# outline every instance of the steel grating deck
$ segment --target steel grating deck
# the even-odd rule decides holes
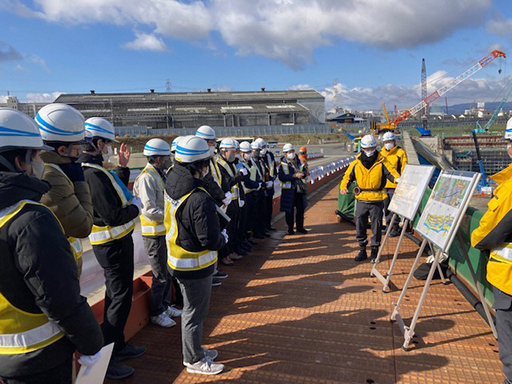
[[[223,267],[229,276],[220,288],[213,288],[210,313],[205,325],[203,341],[206,346],[220,351],[218,361],[226,365],[225,373],[215,376],[190,375],[182,367],[180,327],[164,329],[149,324],[131,340],[135,345],[146,345],[148,352],[144,357],[126,362],[137,370],[135,375],[123,383],[189,383],[204,382],[227,383],[472,383],[501,383],[503,379],[496,341],[484,321],[453,285],[444,285],[434,279],[417,326],[413,349],[407,353],[401,349],[403,339],[397,325],[389,322],[393,301],[398,300],[399,290],[384,294],[377,280],[369,276],[370,266],[368,262],[357,264],[353,259],[358,250],[353,225],[346,223],[337,223],[333,212],[337,207],[337,181],[315,194],[306,214],[306,227],[312,230],[309,234],[283,237],[285,224],[282,218],[277,224],[278,230],[271,239],[263,240],[256,245],[253,253],[233,267]],[[418,246],[404,238],[403,252],[396,265],[393,281],[398,287],[402,287]],[[424,283],[413,280],[401,312],[408,324]],[[397,239],[391,239],[384,253],[392,256]],[[389,261],[383,261],[378,270],[387,270]]]

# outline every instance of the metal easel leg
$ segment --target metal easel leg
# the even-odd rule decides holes
[[[398,256],[399,250],[403,240],[409,221],[407,218],[404,222],[400,236],[398,241],[392,261],[390,265],[384,285],[383,289],[383,292],[388,292],[390,291],[389,286],[394,266],[396,262]]]
[[[383,240],[379,249],[379,251],[374,264],[370,273],[371,278],[372,277],[376,275],[374,273],[375,271],[379,272],[376,270],[376,267],[380,261],[381,256],[385,245],[389,237],[391,230],[392,227],[397,217],[397,213],[394,213],[392,217],[391,222],[388,227],[387,227],[385,236]],[[380,272],[379,275],[381,275]]]

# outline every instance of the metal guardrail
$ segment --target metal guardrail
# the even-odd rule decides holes
[[[306,125],[276,126],[254,126],[232,127],[212,127],[216,132],[218,137],[238,137],[251,136],[274,135],[288,135],[299,134],[322,133],[329,133],[332,131],[330,126],[326,124],[308,124]],[[131,136],[133,137],[140,136],[177,135],[177,136],[194,135],[198,128],[164,129],[153,129],[142,126],[134,126],[130,127],[115,127],[116,135],[121,136]]]

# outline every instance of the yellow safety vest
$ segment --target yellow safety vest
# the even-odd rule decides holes
[[[89,237],[90,243],[93,245],[99,245],[123,238],[133,230],[135,226],[134,220],[122,225],[113,227],[111,226],[99,226],[93,225],[92,231]],[[104,168],[98,165],[90,163],[83,163],[82,166],[94,168],[103,172],[108,177],[121,200],[123,208],[129,205],[129,203],[121,187],[112,175]]]
[[[141,231],[143,236],[160,236],[165,235],[166,232],[165,227],[163,222],[156,222],[145,218],[142,213],[140,216],[141,227]],[[137,178],[138,178],[144,173],[149,174],[157,183],[163,192],[165,191],[165,187],[164,182],[162,178],[158,172],[153,167],[148,165],[143,170]]]
[[[255,166],[251,167],[249,165],[245,160],[240,160],[240,162],[247,171],[248,171],[249,177],[251,181],[256,181],[256,173],[257,171]],[[249,188],[245,186],[245,183],[241,182],[243,190],[246,195],[254,191],[256,189]]]
[[[80,277],[82,264],[83,249],[81,240],[70,236],[71,237],[67,237],[69,243],[76,263],[78,267]],[[49,163],[45,163],[45,166],[49,166],[57,170],[63,174],[73,187],[73,182],[69,178],[64,172],[58,165]]]
[[[266,153],[267,162],[268,162],[269,173],[272,178],[275,178],[275,162],[272,158],[269,153]]]
[[[231,166],[221,157],[217,158],[217,163],[228,172],[229,176],[234,178],[236,175]],[[232,200],[237,200],[239,197],[239,188],[238,184],[236,184],[231,188]]]
[[[282,161],[281,166],[285,175],[289,175],[290,172],[288,163]],[[292,186],[292,182],[290,181],[285,181],[287,182],[282,182],[281,186],[283,190],[284,189],[291,189]]]
[[[5,296],[0,293],[0,355],[6,355],[23,354],[44,348],[64,337],[64,335],[55,323],[51,322],[46,315],[42,313],[38,314],[30,313],[17,308],[9,302]],[[10,221],[13,218],[28,204],[45,206],[28,200],[22,200],[16,204],[1,211],[0,212],[0,228]]]
[[[178,210],[196,189],[193,190],[178,200],[173,200],[165,193],[165,226],[167,231],[166,238],[168,261],[169,267],[175,270],[182,271],[194,271],[206,268],[214,264],[217,260],[217,251],[208,250],[197,252],[188,251],[178,245],[177,242],[179,228],[176,216]],[[198,188],[200,189],[206,192],[203,188]]]
[[[210,161],[209,167],[213,178],[218,185],[220,187],[221,187],[222,181],[222,175],[218,167],[216,160],[213,157]]]

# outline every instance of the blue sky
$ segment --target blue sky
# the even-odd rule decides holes
[[[22,100],[53,100],[58,93],[107,92],[165,91],[166,78],[171,80],[173,91],[198,91],[207,89],[236,90],[314,88],[325,94],[328,106],[335,104],[354,109],[379,109],[382,100],[402,108],[409,107],[419,101],[418,85],[420,81],[421,59],[425,57],[430,78],[429,92],[444,84],[494,48],[499,48],[512,56],[512,9],[510,0],[217,0],[191,1],[160,0],[0,0],[0,21],[3,33],[0,37],[0,95],[6,95],[8,91]],[[512,66],[499,59],[447,94],[450,103],[497,100],[511,76]],[[332,86],[335,77],[340,81],[337,87]]]

